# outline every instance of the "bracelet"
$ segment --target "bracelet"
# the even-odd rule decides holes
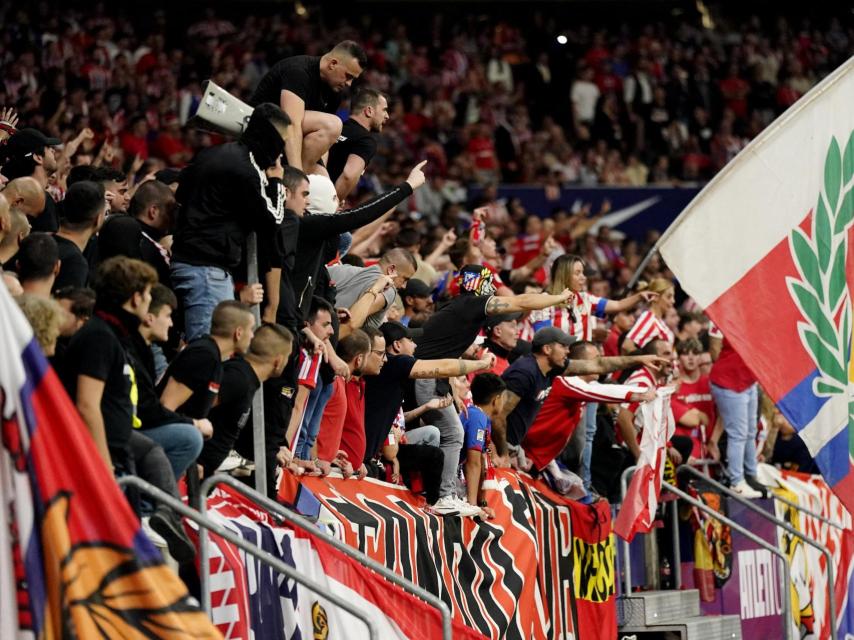
[[[487,500],[480,500],[478,504],[478,506],[483,507],[487,507],[488,505],[488,504]]]

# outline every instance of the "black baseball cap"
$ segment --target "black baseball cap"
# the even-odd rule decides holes
[[[428,284],[417,278],[410,278],[401,293],[401,297],[411,296],[417,298],[424,298],[431,297],[432,293],[432,290]]]
[[[156,172],[154,175],[155,180],[167,185],[171,185],[179,181],[181,170],[176,168],[165,168]]]
[[[539,329],[535,334],[532,341],[533,351],[538,351],[544,346],[549,344],[558,343],[569,346],[575,342],[577,338],[569,335],[557,327],[551,326]]]
[[[24,128],[19,130],[9,138],[3,148],[2,153],[4,157],[10,160],[15,159],[22,158],[39,151],[47,147],[52,147],[62,144],[60,139],[47,137],[41,132],[32,128]]]
[[[385,339],[387,345],[395,341],[407,338],[414,339],[423,335],[423,329],[411,329],[396,321],[387,321],[379,327]]]
[[[516,313],[511,313],[488,316],[484,327],[489,331],[498,325],[504,322],[517,321],[524,315],[520,312],[514,312]]]

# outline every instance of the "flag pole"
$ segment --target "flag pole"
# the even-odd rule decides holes
[[[252,401],[252,421],[254,452],[255,478],[255,490],[267,498],[267,484],[265,426],[263,395],[263,384],[256,391]],[[247,281],[250,286],[259,282],[257,254],[257,233],[251,232],[247,239]],[[252,307],[256,328],[261,325],[260,305],[256,304]]]

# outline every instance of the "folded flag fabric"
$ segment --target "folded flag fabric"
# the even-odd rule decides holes
[[[59,381],[35,341],[32,330],[5,287],[0,285],[0,401],[2,408],[2,444],[0,456],[0,638],[171,638],[222,638],[184,586],[141,531],[139,523]]]

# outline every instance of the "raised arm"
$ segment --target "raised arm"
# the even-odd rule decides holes
[[[650,302],[659,296],[656,292],[644,291],[626,297],[621,300],[609,300],[604,307],[607,314],[614,314],[632,309],[641,302]]]
[[[496,452],[499,457],[505,457],[508,452],[508,447],[506,433],[506,420],[509,415],[516,407],[521,399],[517,394],[509,390],[503,391],[503,399],[502,412],[493,418],[492,431],[492,439],[496,448]]]
[[[493,367],[496,359],[494,355],[490,353],[484,358],[480,360],[451,359],[417,360],[409,375],[410,379],[437,378],[443,378],[466,375],[478,371],[486,371]]]
[[[302,219],[300,229],[300,240],[311,238],[325,238],[345,232],[352,231],[372,222],[410,196],[413,191],[425,183],[425,177],[422,170],[427,161],[423,161],[413,168],[406,181],[391,190],[376,197],[361,205],[340,213],[318,214],[306,216]]]
[[[486,315],[499,315],[511,313],[538,310],[543,309],[561,304],[565,302],[573,295],[569,289],[566,289],[560,294],[555,295],[543,293],[529,294],[524,294],[513,296],[493,296],[488,302],[486,306]]]
[[[656,371],[660,365],[668,364],[668,359],[654,355],[639,355],[633,356],[598,357],[590,360],[571,360],[565,371],[565,375],[583,375],[608,373],[621,370],[638,365],[645,366]]]

